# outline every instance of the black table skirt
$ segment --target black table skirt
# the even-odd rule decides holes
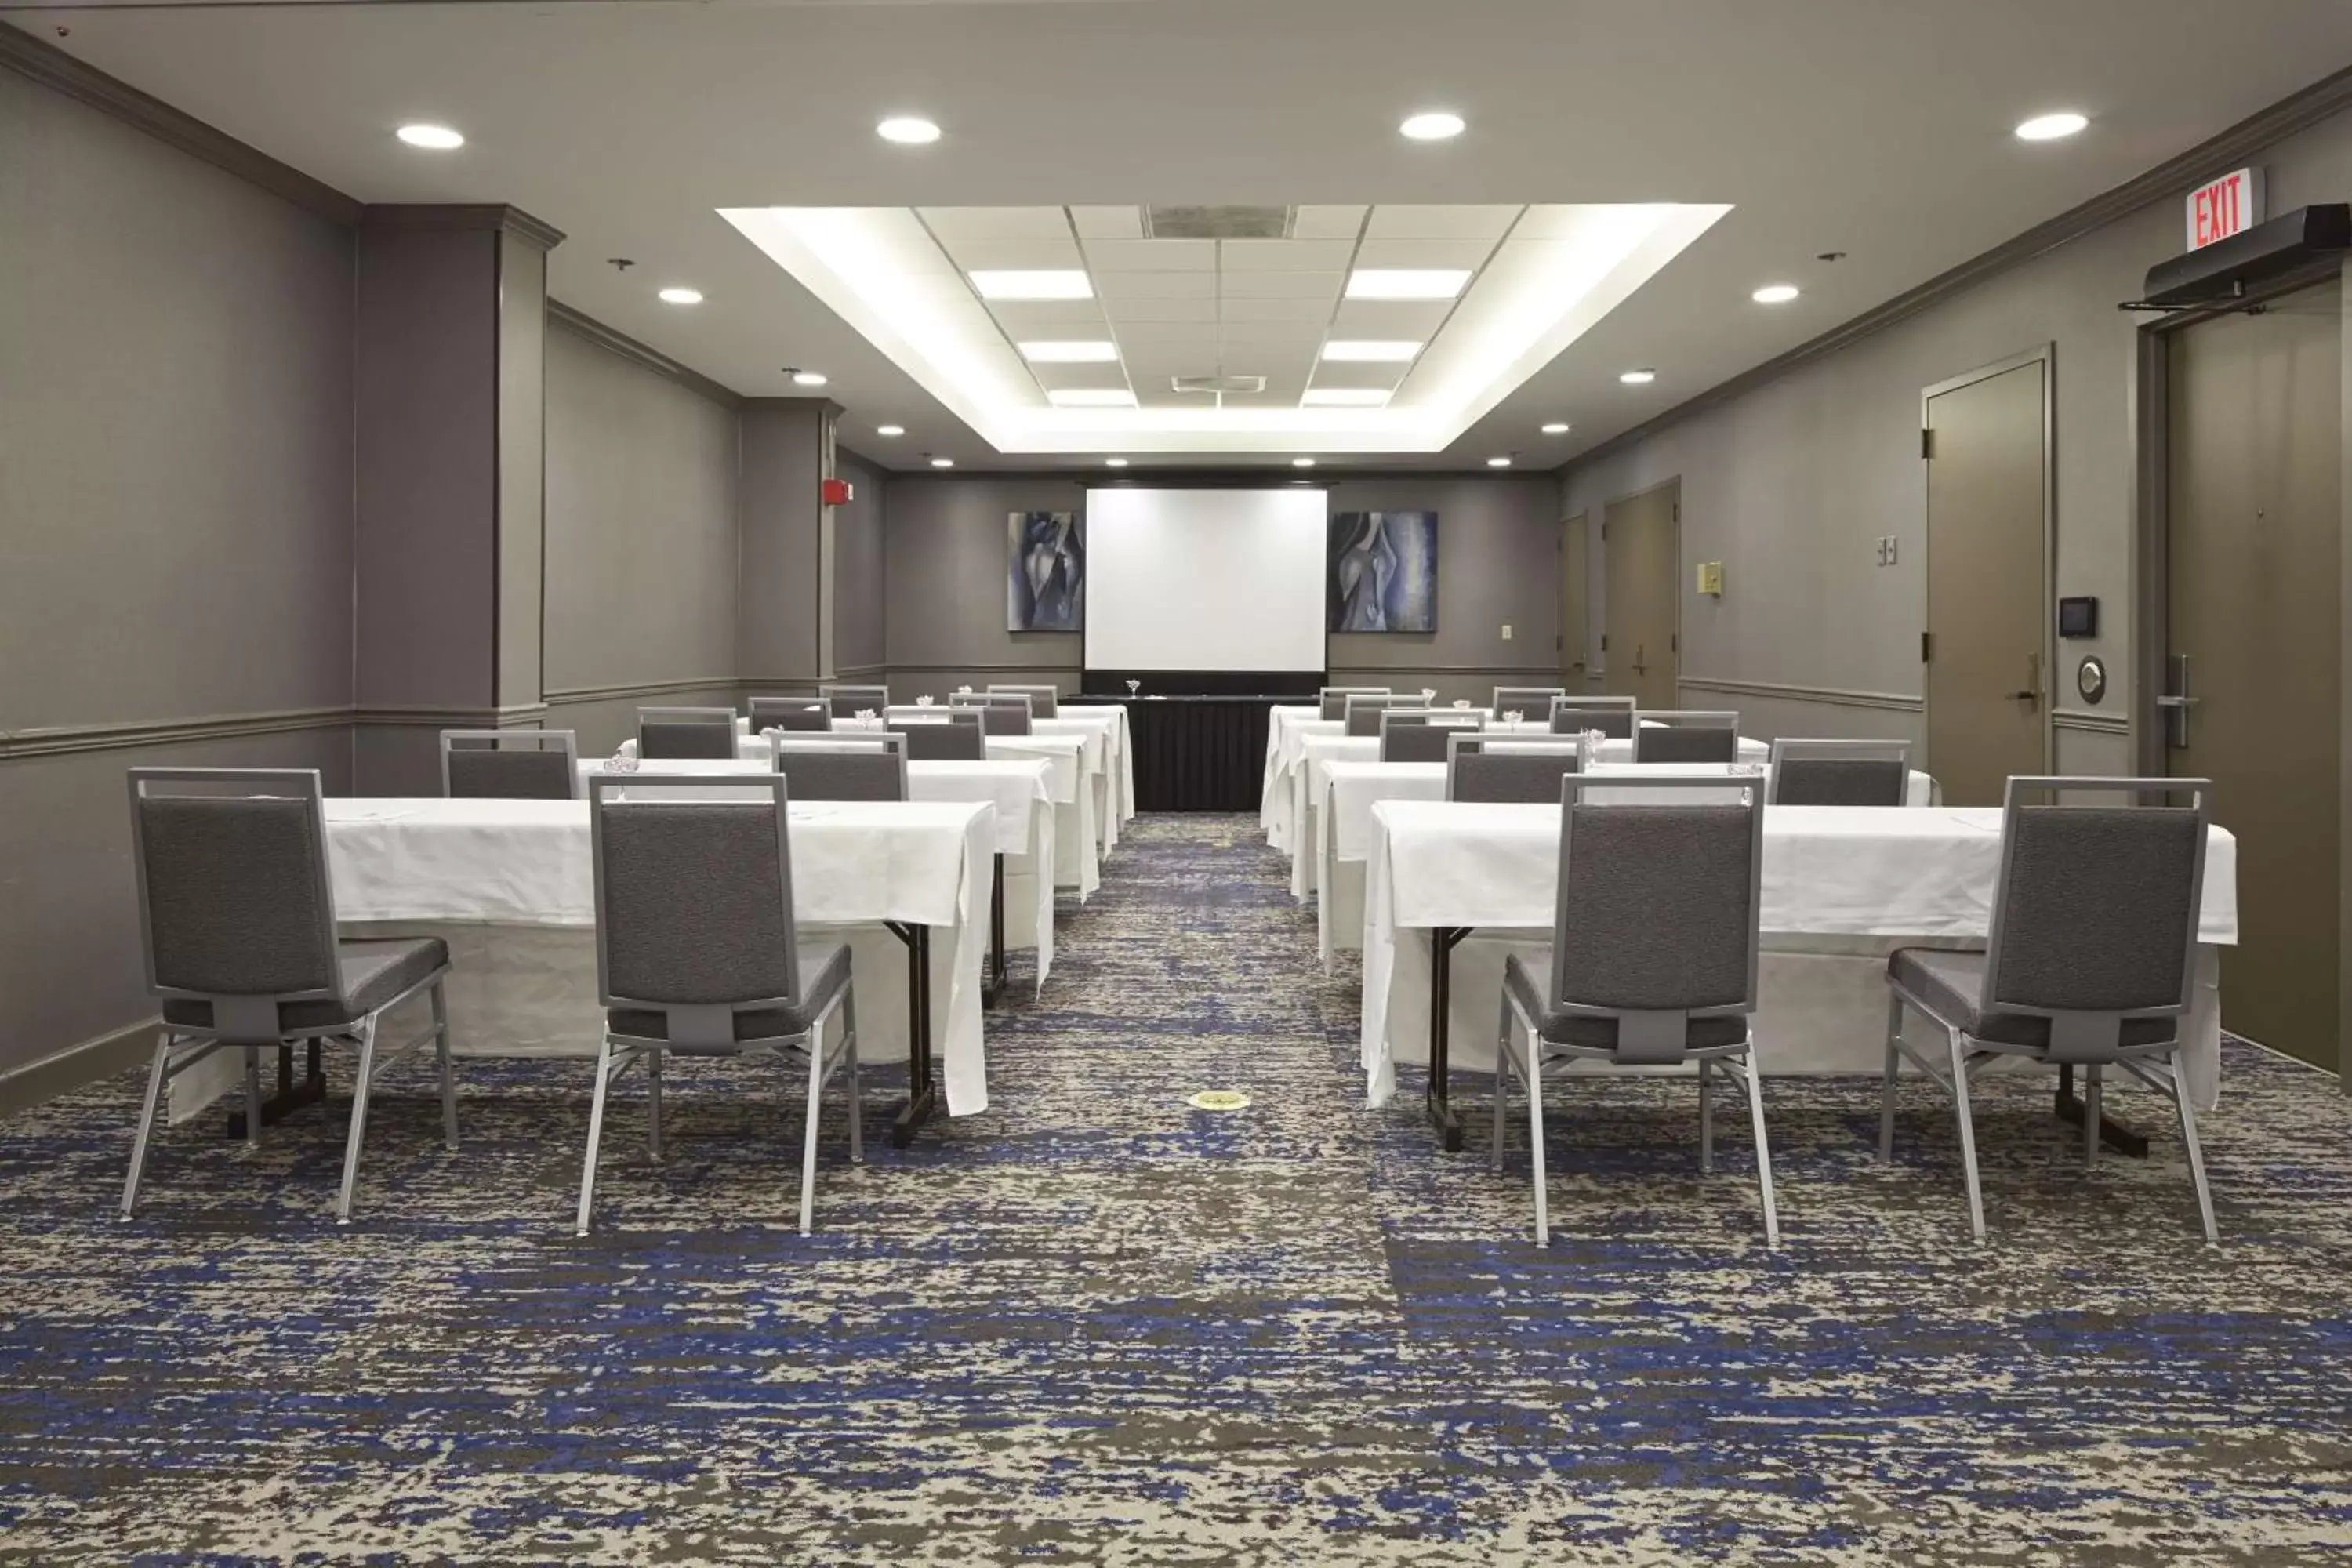
[[[1064,699],[1064,706],[1099,705],[1115,702],[1127,708],[1132,742],[1136,807],[1141,812],[1254,813],[1259,808],[1270,711],[1275,703],[1298,700],[1281,697],[1171,697],[1152,699]]]

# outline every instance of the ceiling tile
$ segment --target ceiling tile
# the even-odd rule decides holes
[[[1403,205],[1383,204],[1373,208],[1366,232],[1367,238],[1421,239],[1496,239],[1506,234],[1523,209],[1518,205]]]
[[[1137,206],[1076,206],[1068,209],[1071,221],[1081,240],[1139,240],[1142,237],[1141,208]]]
[[[1216,264],[1215,242],[1205,240],[1089,240],[1085,247],[1088,264],[1096,274],[1178,271],[1213,271]]]
[[[1352,240],[1300,241],[1295,240],[1230,240],[1223,242],[1221,263],[1227,273],[1272,270],[1337,271],[1345,268],[1355,247]]]
[[[1404,302],[1343,300],[1332,319],[1332,336],[1349,339],[1427,341],[1446,320],[1453,302]]]
[[[1098,303],[1092,301],[1022,302],[996,301],[990,304],[991,312],[1008,336],[1025,339],[1043,337],[1102,336],[1107,330],[1104,313]]]
[[[1353,239],[1359,235],[1367,208],[1360,205],[1300,205],[1295,213],[1292,229],[1293,237],[1297,240]]]
[[[1174,323],[1212,324],[1217,320],[1217,301],[1212,295],[1202,293],[1188,298],[1138,298],[1122,295],[1108,296],[1100,301],[1113,323]]]
[[[1492,242],[1477,240],[1367,239],[1358,255],[1355,265],[1360,268],[1478,268],[1496,249]]]
[[[1165,299],[1193,299],[1214,300],[1216,278],[1211,271],[1189,271],[1105,272],[1097,270],[1093,277],[1097,292],[1107,300],[1107,309],[1117,314],[1118,300]]]
[[[1319,330],[1330,315],[1331,300],[1328,295],[1320,298],[1297,299],[1225,298],[1221,316],[1225,322],[1279,322],[1308,324]]]
[[[1054,363],[1031,363],[1029,367],[1038,383],[1049,390],[1082,388],[1123,387],[1129,383],[1128,371],[1118,363],[1072,364]]]
[[[1407,366],[1392,364],[1318,362],[1311,378],[1312,386],[1327,388],[1366,388],[1394,389],[1401,382]]]
[[[1024,240],[1070,237],[1069,219],[1061,206],[1030,207],[923,207],[916,209],[924,223],[945,243]]]
[[[1275,271],[1264,272],[1226,273],[1221,280],[1221,293],[1226,299],[1319,299],[1328,306],[1336,303],[1346,278],[1344,273]]]
[[[1084,266],[1076,244],[1066,234],[1056,239],[950,241],[948,245],[949,254],[963,271],[992,270],[1074,269]]]

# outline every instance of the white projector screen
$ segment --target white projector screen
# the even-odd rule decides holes
[[[1324,669],[1328,490],[1294,487],[1247,490],[1100,489],[1087,496],[1085,663],[1090,669],[1306,672]]]

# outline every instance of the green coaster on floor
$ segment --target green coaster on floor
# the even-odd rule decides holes
[[[1213,1111],[1224,1111],[1236,1110],[1248,1108],[1252,1102],[1248,1095],[1234,1090],[1203,1090],[1191,1097],[1187,1103],[1198,1110]]]

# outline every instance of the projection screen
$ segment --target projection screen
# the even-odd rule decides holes
[[[1087,590],[1085,662],[1093,670],[1139,670],[1312,672],[1324,668],[1328,491],[1306,487],[1240,490],[1120,489],[1089,489],[1086,511]]]

